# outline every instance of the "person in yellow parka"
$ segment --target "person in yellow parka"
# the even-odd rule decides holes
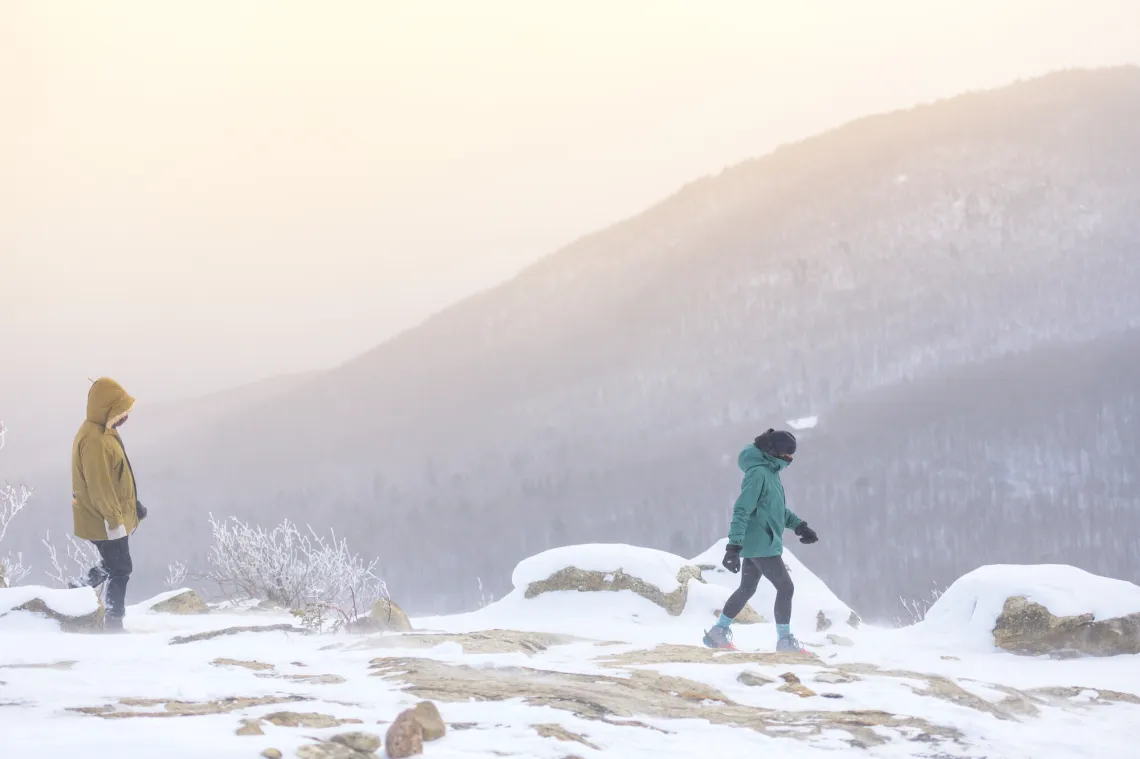
[[[135,478],[118,430],[127,420],[136,400],[118,383],[106,377],[95,380],[88,393],[86,417],[74,439],[72,450],[73,515],[75,537],[93,542],[101,558],[101,566],[91,569],[86,583],[94,587],[107,581],[105,629],[118,631],[123,629],[126,589],[133,568],[129,548],[129,539],[147,512],[138,500]]]

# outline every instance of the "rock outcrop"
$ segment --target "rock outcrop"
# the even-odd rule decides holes
[[[694,565],[685,565],[679,570],[676,579],[680,587],[666,594],[660,588],[634,575],[625,573],[620,567],[608,572],[584,570],[572,566],[561,569],[544,580],[530,583],[525,590],[525,598],[532,599],[544,593],[559,591],[600,592],[630,590],[663,608],[672,616],[679,616],[684,609],[688,596],[688,581],[693,580],[703,583],[700,567]]]
[[[1029,655],[1057,654],[1071,651],[1074,655],[1099,656],[1130,655],[1140,653],[1140,613],[1098,621],[1092,613],[1060,617],[1054,615],[1043,605],[1029,601],[1024,595],[1007,598],[993,630],[994,642],[998,647],[1014,653]]]

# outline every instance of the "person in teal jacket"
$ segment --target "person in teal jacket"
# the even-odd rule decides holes
[[[739,454],[738,465],[744,474],[740,495],[735,504],[722,566],[735,574],[743,570],[740,586],[728,600],[716,625],[705,633],[703,642],[707,647],[734,649],[730,625],[756,591],[760,577],[767,577],[777,591],[774,612],[777,629],[777,651],[805,651],[789,629],[794,586],[782,558],[784,529],[791,529],[805,545],[819,540],[814,529],[787,507],[780,472],[790,464],[796,452],[796,439],[791,432],[769,429]]]

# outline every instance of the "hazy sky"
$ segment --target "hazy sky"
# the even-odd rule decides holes
[[[218,0],[193,2],[5,0],[0,6],[0,413],[27,441],[64,434],[66,447],[82,412],[88,377],[112,374],[148,404],[278,374],[333,365],[477,290],[499,283],[529,263],[580,236],[646,208],[692,179],[850,119],[1066,67],[1140,62],[1140,3],[1135,0],[746,0],[404,1]]]

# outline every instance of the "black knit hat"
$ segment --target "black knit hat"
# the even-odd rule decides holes
[[[769,429],[754,440],[755,446],[763,452],[773,456],[791,456],[795,454],[797,447],[796,437],[788,431]]]

